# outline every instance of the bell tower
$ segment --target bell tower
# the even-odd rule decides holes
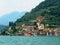
[[[42,20],[43,22],[43,17],[41,16],[39,16],[36,20],[38,28],[39,29],[44,29],[44,24],[41,24]]]

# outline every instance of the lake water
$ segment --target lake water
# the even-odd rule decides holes
[[[55,37],[57,36],[29,36],[31,37],[23,36],[0,36],[0,45],[60,45],[60,36]]]

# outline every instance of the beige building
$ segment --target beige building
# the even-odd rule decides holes
[[[38,24],[38,29],[44,29],[44,24],[40,24],[39,26]]]

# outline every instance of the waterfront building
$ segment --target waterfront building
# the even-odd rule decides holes
[[[37,26],[24,26],[23,25],[22,30],[29,31],[35,30],[33,29]]]

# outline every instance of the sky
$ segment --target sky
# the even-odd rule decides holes
[[[32,8],[36,7],[37,5],[43,1],[45,0],[0,0],[0,17],[8,13],[15,11],[22,12],[22,11],[26,11],[30,12]]]

